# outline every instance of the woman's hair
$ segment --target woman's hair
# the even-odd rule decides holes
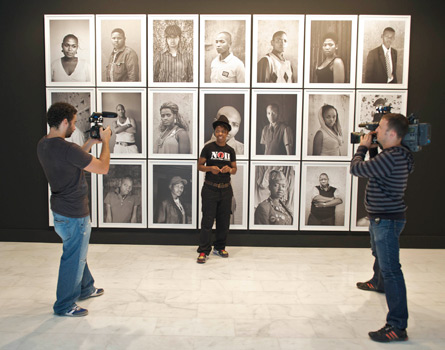
[[[338,135],[342,135],[341,127],[340,126],[339,122],[338,113],[337,109],[333,106],[328,104],[324,104],[322,108],[322,117],[324,122],[324,118],[325,114],[328,110],[332,109],[335,111],[336,115],[336,119],[334,124],[333,127],[334,132]]]
[[[124,33],[123,29],[119,28],[114,28],[111,33],[112,34],[116,32],[122,34],[122,35],[125,39],[125,31]]]
[[[181,37],[182,32],[179,26],[177,25],[170,25],[166,27],[164,33],[166,38],[167,37]]]
[[[77,112],[75,107],[68,103],[62,102],[57,102],[50,106],[47,112],[47,120],[49,127],[59,128],[62,121],[66,118],[69,123]]]
[[[63,39],[62,43],[66,42],[67,40],[72,39],[76,40],[77,44],[79,42],[78,37],[73,34],[67,34]]]
[[[269,186],[272,182],[276,182],[282,180],[287,180],[286,177],[283,172],[282,172],[278,170],[272,170],[269,174]]]
[[[188,124],[187,123],[183,117],[179,112],[179,108],[178,105],[170,101],[162,104],[160,108],[160,112],[163,109],[170,109],[175,116],[175,124],[180,127],[187,131],[189,130]],[[162,129],[162,123],[161,125],[161,131]]]
[[[125,108],[123,104],[119,104],[116,106],[116,110],[117,110],[119,106],[125,111]]]
[[[338,37],[336,33],[332,32],[329,32],[325,34],[322,38],[322,44],[326,39],[330,39],[334,41],[336,45],[337,43],[338,45]]]

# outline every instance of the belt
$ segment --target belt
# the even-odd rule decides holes
[[[118,144],[122,146],[130,146],[135,144],[135,142],[116,142],[116,144]]]
[[[206,180],[205,179],[204,183],[211,186],[218,188],[227,188],[232,185],[231,184],[230,182],[228,183],[214,183],[210,181]]]

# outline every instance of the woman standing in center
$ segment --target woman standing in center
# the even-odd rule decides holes
[[[213,124],[216,141],[209,143],[202,149],[198,163],[198,170],[206,173],[204,183],[201,194],[202,202],[202,216],[200,237],[198,251],[199,255],[197,259],[197,263],[205,263],[207,258],[211,251],[212,247],[211,241],[213,224],[216,218],[216,239],[214,243],[213,253],[224,258],[228,258],[229,254],[225,249],[227,237],[229,231],[233,192],[230,181],[231,174],[236,174],[237,170],[235,150],[225,143],[231,127],[228,119],[225,115],[221,115]]]
[[[178,105],[172,102],[166,102],[161,105],[160,110],[160,124],[159,129],[160,133],[157,141],[155,144],[155,153],[180,154],[190,154],[190,141],[188,133],[188,125],[182,116],[179,112]]]

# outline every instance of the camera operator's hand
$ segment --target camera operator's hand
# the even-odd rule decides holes
[[[375,144],[372,144],[372,140],[373,136],[377,133],[374,131],[367,134],[361,136],[360,146],[364,146],[368,148],[368,149],[377,147],[379,145]]]
[[[100,128],[100,140],[104,143],[109,143],[112,133],[112,132],[109,126],[108,125],[106,129]]]

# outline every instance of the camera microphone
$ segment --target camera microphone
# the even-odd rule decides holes
[[[101,113],[99,113],[103,116],[101,117],[108,118],[115,118],[117,117],[117,113],[113,112],[108,112],[104,111]]]

